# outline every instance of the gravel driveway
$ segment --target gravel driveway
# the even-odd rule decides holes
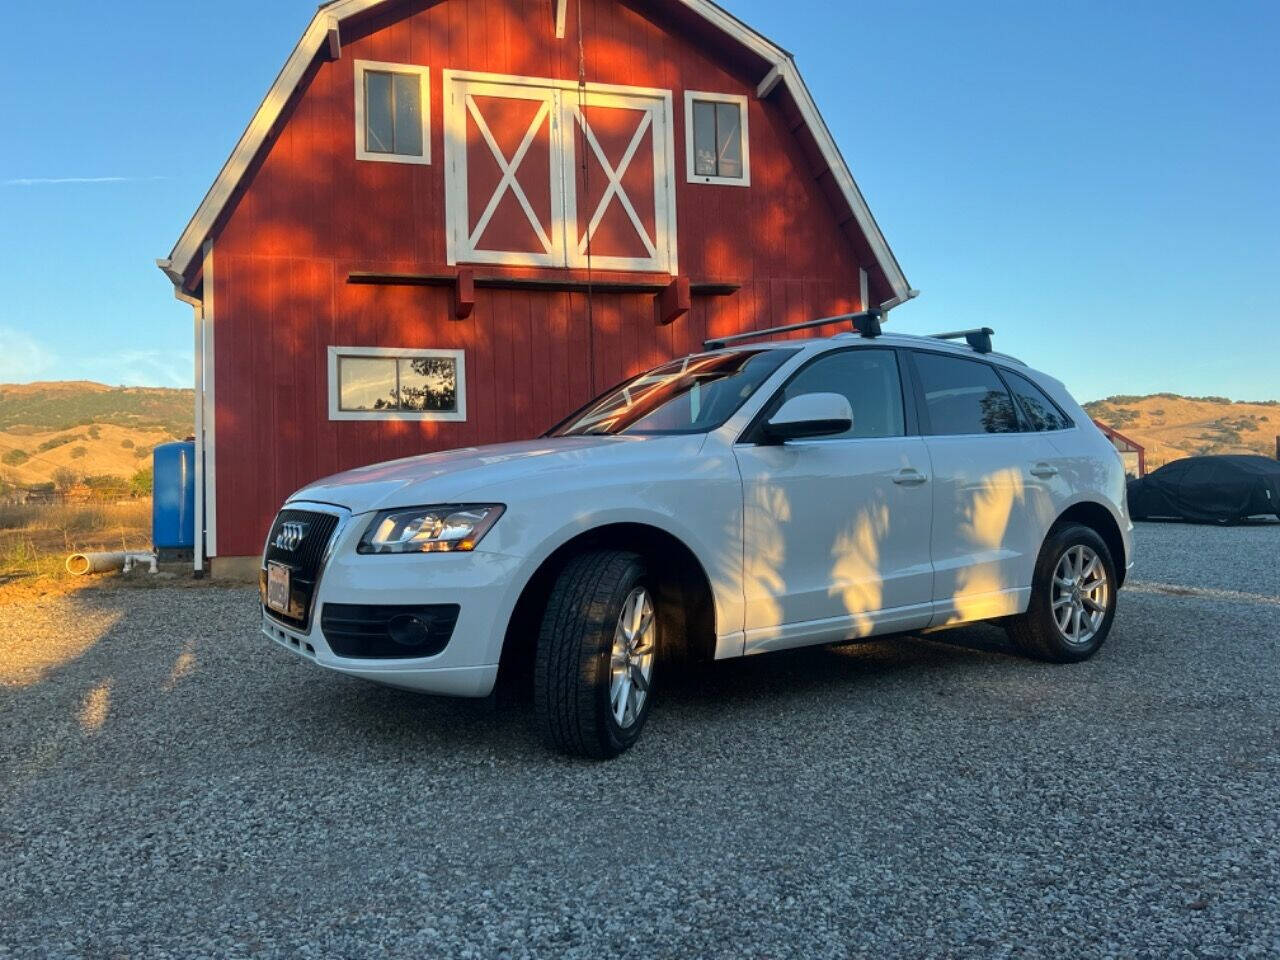
[[[638,748],[611,764],[576,763],[542,751],[523,708],[413,696],[320,671],[259,637],[254,593],[239,589],[99,589],[0,609],[0,956],[397,956],[560,957],[1235,957],[1280,955],[1280,524],[1234,528],[1140,525],[1140,561],[1107,647],[1087,665],[1057,668],[1012,657],[993,627],[723,663],[667,689]]]

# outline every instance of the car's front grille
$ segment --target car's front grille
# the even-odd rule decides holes
[[[381,659],[418,658],[437,655],[447,646],[456,625],[460,610],[457,604],[415,605],[374,605],[325,603],[323,607],[321,625],[325,640],[332,651],[340,657]]]
[[[260,591],[264,605],[266,598],[266,565],[271,562],[278,562],[290,568],[290,601],[288,614],[268,609],[269,615],[291,626],[304,630],[309,627],[311,603],[328,545],[334,534],[340,519],[336,514],[316,511],[287,508],[279,512],[269,534],[263,560],[263,569],[260,576]],[[285,524],[294,524],[286,531]]]
[[[317,572],[327,546],[340,517],[334,514],[295,509],[284,509],[278,514],[269,536],[264,560],[282,562],[297,570],[301,576],[312,577]],[[277,545],[284,523],[299,523],[305,525],[305,534],[292,550]]]

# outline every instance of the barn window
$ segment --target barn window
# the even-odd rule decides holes
[[[426,67],[365,61],[355,61],[356,150],[358,159],[390,162],[430,164],[429,72]]]
[[[465,368],[463,350],[351,347],[329,347],[329,414],[331,420],[426,420],[465,421]]]
[[[747,100],[745,96],[687,91],[685,95],[686,141],[688,180],[692,183],[749,186],[750,182]]]

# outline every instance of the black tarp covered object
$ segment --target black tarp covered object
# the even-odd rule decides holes
[[[1190,457],[1169,463],[1145,477],[1128,483],[1128,499],[1130,514],[1135,519],[1167,518],[1203,522],[1230,522],[1257,515],[1280,515],[1280,462],[1260,456],[1236,455]]]

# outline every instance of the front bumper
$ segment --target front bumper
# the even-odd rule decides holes
[[[278,619],[262,609],[262,632],[276,643],[322,667],[383,684],[418,691],[464,697],[483,697],[491,692],[495,682],[506,628],[521,586],[522,558],[478,550],[466,554],[358,555],[354,547],[364,527],[364,517],[354,517],[338,531],[317,583],[308,628]],[[358,658],[339,655],[326,638],[323,625],[325,604],[372,606],[436,605],[458,607],[457,620],[443,649],[429,656]]]
[[[322,654],[323,641],[317,644],[316,639],[300,634],[263,613],[262,633],[280,645],[327,669],[389,686],[420,692],[459,697],[485,697],[493,690],[498,670],[498,664],[453,667],[425,666],[421,660],[408,661],[362,660],[346,659]]]

